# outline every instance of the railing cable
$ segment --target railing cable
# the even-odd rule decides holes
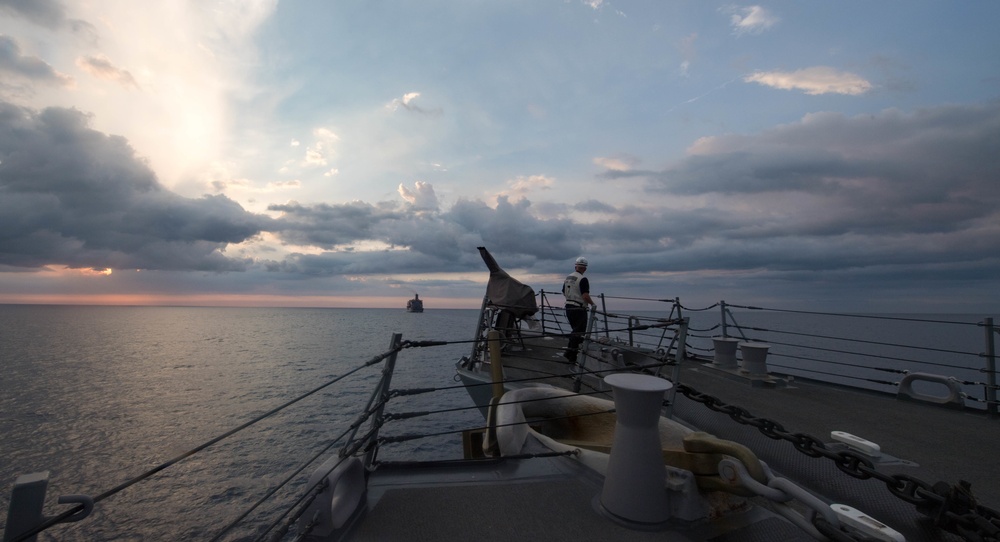
[[[93,498],[95,504],[126,489],[135,484],[147,479],[160,472],[225,439],[248,428],[296,403],[305,399],[357,372],[383,360],[395,352],[391,351],[374,357],[363,364],[293,399],[254,418],[249,421],[179,455],[139,475],[104,492]],[[37,526],[14,538],[11,542],[22,542],[55,525],[83,510],[83,504],[78,504],[59,514],[49,518]]]
[[[786,309],[765,308],[761,307],[736,305],[727,303],[727,307],[739,308],[749,310],[802,314],[869,319],[888,320],[914,322],[942,324],[967,325],[980,325],[966,322],[906,317],[900,317],[873,315],[823,312]]]

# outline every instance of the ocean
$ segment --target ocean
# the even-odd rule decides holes
[[[54,500],[64,494],[99,495],[356,367],[389,349],[392,333],[403,333],[403,339],[457,341],[444,347],[406,349],[399,355],[394,385],[453,386],[454,364],[470,351],[478,310],[428,310],[420,314],[390,309],[305,309],[57,306],[0,305],[0,364],[0,458],[0,511],[8,508],[10,488],[19,475],[43,471],[51,473],[45,515],[54,515],[66,509]],[[100,502],[91,517],[79,523],[55,527],[40,535],[39,540],[207,540],[336,436],[352,421],[369,397],[382,365],[377,365],[308,398],[279,414]],[[441,453],[461,458],[460,436],[447,436],[387,446],[379,458],[401,459]],[[432,409],[443,406],[425,401],[468,402],[466,392],[457,389],[442,396],[403,398],[397,408]],[[262,518],[224,540],[249,540],[284,507],[261,507]],[[482,417],[472,410],[449,414],[446,426],[458,429],[475,427]],[[440,418],[408,423],[406,432],[437,429]]]
[[[478,311],[429,309],[418,314],[398,309],[308,309],[56,306],[0,305],[0,435],[0,482],[0,510],[7,510],[10,489],[18,475],[43,471],[51,473],[45,515],[54,515],[66,508],[54,501],[61,494],[99,495],[361,365],[389,348],[392,333],[402,333],[404,341],[437,340],[451,343],[442,347],[405,349],[400,355],[392,387],[455,387],[440,393],[395,399],[388,411],[434,410],[472,403],[454,380],[454,363],[471,352]],[[368,398],[382,365],[362,371],[272,417],[101,501],[89,519],[45,531],[38,540],[208,540],[342,432]],[[886,385],[868,382],[868,375],[899,380],[854,364],[854,348],[876,349],[878,365],[982,379],[983,330],[975,326],[981,315],[882,315],[890,339],[908,349],[860,343],[843,345],[837,340],[813,335],[884,341],[885,332],[876,337],[872,320],[840,319],[793,313],[753,312],[734,314],[748,336],[773,342],[769,363],[783,372],[885,390]],[[388,423],[382,434],[452,433],[390,445],[380,452],[380,459],[461,458],[459,430],[482,425],[480,413],[472,409],[416,418],[400,428]],[[253,540],[301,493],[301,476],[221,540]],[[720,335],[718,312],[692,313],[690,344],[697,354],[710,355],[711,336]],[[804,341],[822,350],[806,352],[794,344]],[[760,330],[781,328],[791,335]],[[968,387],[981,397],[983,388]]]

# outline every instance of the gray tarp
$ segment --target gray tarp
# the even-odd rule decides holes
[[[538,311],[534,292],[532,288],[511,277],[508,273],[503,270],[485,247],[478,247],[480,254],[490,271],[490,276],[487,287],[487,296],[491,304],[511,312],[518,318],[528,317]]]

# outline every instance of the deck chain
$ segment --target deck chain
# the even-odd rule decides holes
[[[817,458],[824,457],[833,461],[840,470],[849,476],[862,480],[874,478],[884,483],[891,494],[914,505],[920,513],[933,519],[937,526],[970,542],[1000,542],[1000,512],[977,503],[968,482],[962,481],[958,484],[943,482],[932,484],[917,478],[902,474],[887,474],[879,471],[870,459],[852,451],[835,451],[828,448],[824,442],[809,434],[788,432],[780,423],[770,419],[756,417],[744,408],[724,403],[716,397],[702,393],[684,384],[678,384],[675,389],[692,401],[703,404],[711,410],[725,414],[738,423],[755,427],[768,438],[788,441],[800,452],[807,456]]]

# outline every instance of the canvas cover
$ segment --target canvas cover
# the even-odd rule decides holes
[[[478,247],[480,254],[490,271],[490,276],[487,286],[487,296],[491,304],[511,312],[516,318],[522,318],[533,315],[537,310],[537,305],[533,289],[510,276],[507,272],[503,270],[485,247]]]

